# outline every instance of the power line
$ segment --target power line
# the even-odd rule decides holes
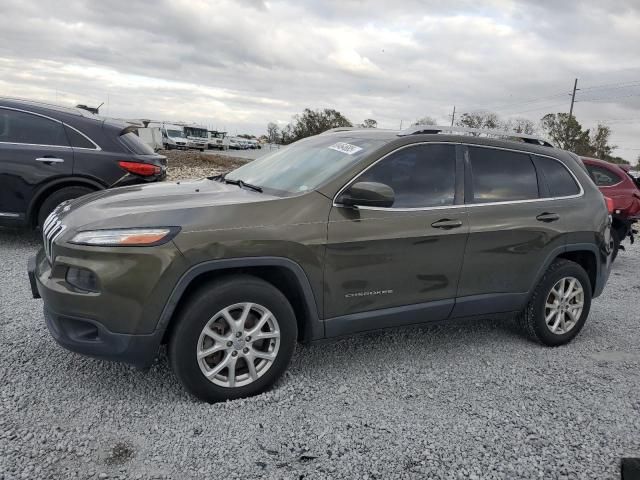
[[[596,102],[604,100],[612,100],[624,98],[628,98],[638,96],[640,96],[640,93],[632,93],[634,94],[608,96],[595,98],[578,100],[574,100],[577,102]]]
[[[582,90],[606,89],[623,88],[635,86],[640,85],[640,80],[633,80],[631,81],[614,83],[608,84],[604,84],[587,87],[583,87]]]

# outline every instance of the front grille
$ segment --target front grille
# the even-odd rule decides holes
[[[45,254],[49,262],[52,263],[53,257],[53,248],[55,240],[65,231],[66,227],[59,219],[59,213],[57,207],[47,218],[43,226],[43,241]]]

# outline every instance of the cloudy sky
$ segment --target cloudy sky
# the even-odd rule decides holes
[[[394,128],[428,115],[446,124],[454,104],[458,112],[489,109],[504,117],[521,116],[537,121],[544,113],[568,111],[573,78],[579,78],[575,115],[587,128],[602,120],[612,126],[616,153],[634,162],[640,153],[640,0],[492,0],[488,1],[382,0],[251,1],[201,0],[136,1],[113,0],[67,0],[63,1],[0,0],[0,95],[35,98],[65,104],[105,104],[100,113],[118,117],[196,121],[235,133],[263,134],[269,120],[284,125],[305,107],[338,109],[355,123],[373,117],[381,127]]]

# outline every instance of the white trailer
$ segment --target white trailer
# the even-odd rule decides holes
[[[159,150],[164,148],[162,132],[160,127],[145,127],[139,128],[137,130],[138,135],[142,141],[149,145],[149,146],[155,150]]]

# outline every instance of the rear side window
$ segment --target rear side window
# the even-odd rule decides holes
[[[128,150],[135,154],[147,155],[155,153],[153,149],[147,144],[140,139],[134,132],[129,132],[124,134],[119,137],[121,141],[125,146]]]
[[[613,172],[605,168],[597,166],[587,165],[587,168],[597,186],[612,186],[622,181],[622,178]]]
[[[11,110],[4,109],[0,109],[0,142],[41,145],[50,146],[68,146],[67,138],[62,123],[55,121],[33,114]]]
[[[402,149],[381,160],[371,168],[362,174],[356,181],[385,183],[394,190],[395,198],[393,208],[417,208],[453,205],[455,194],[455,145],[431,144],[414,146]]]
[[[559,197],[575,195],[580,192],[579,187],[572,175],[562,163],[547,157],[533,156],[536,167],[544,178],[549,189],[549,197]]]
[[[65,125],[65,129],[70,143],[72,147],[79,148],[96,149],[95,145],[84,136],[74,129],[69,127]]]
[[[471,170],[471,203],[491,203],[496,202],[535,199],[539,197],[538,184],[536,172],[530,157],[526,154],[490,148],[468,147]]]

